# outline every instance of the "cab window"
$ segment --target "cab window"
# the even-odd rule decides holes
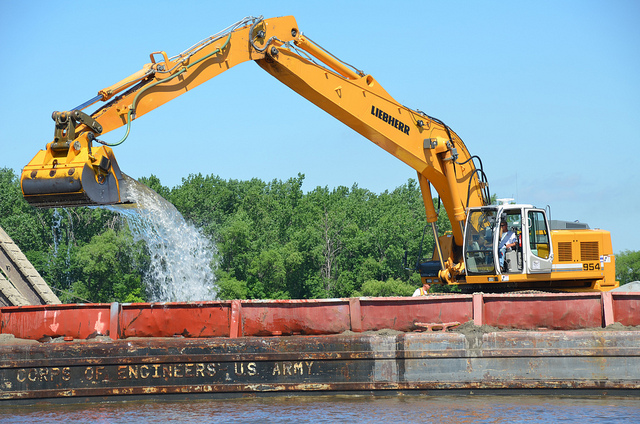
[[[545,218],[543,213],[539,211],[529,211],[528,217],[529,219],[529,244],[531,253],[541,258],[545,259],[549,258],[550,252],[549,233],[546,224]]]
[[[493,233],[496,222],[496,210],[487,210],[485,211],[473,211],[469,216],[465,237],[465,264],[467,272],[471,274],[495,274],[495,268],[493,250]]]

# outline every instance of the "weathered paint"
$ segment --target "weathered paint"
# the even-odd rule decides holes
[[[71,337],[77,339],[86,339],[101,335],[110,335],[112,326],[111,311],[111,304],[76,304],[72,305],[42,305],[11,307],[0,308],[0,333],[11,334],[19,338],[46,341],[50,339],[61,337]]]
[[[640,326],[640,295],[633,293],[582,293],[570,294],[441,295],[416,298],[366,298],[310,300],[190,302],[186,303],[53,305],[0,308],[0,332],[15,335],[0,343],[0,400],[30,402],[57,399],[87,399],[97,396],[137,396],[172,394],[211,396],[301,392],[399,391],[546,390],[588,390],[604,393],[627,391],[640,395],[640,331],[613,331],[601,329],[616,322],[628,326]],[[431,331],[452,328],[456,322],[477,324],[459,332]],[[487,325],[510,331],[495,331]]]
[[[603,299],[606,293],[600,293],[586,296],[579,294],[564,293],[560,294],[552,293],[541,293],[539,294],[523,294],[501,295],[487,294],[483,295],[484,305],[484,324],[502,328],[508,328],[532,330],[539,328],[566,330],[603,327]]]
[[[122,338],[135,337],[171,337],[175,335],[181,335],[185,337],[230,337],[231,302],[202,302],[200,303],[177,303],[135,304],[122,305],[122,310],[120,314],[118,331]]]
[[[55,398],[163,394],[256,394],[268,392],[398,391],[413,390],[538,389],[597,390],[610,393],[640,389],[640,331],[515,332],[469,333],[417,333],[317,336],[188,339],[184,338],[88,341],[63,343],[0,345],[0,400],[30,399],[34,401]]]
[[[640,325],[640,293],[611,293],[612,297],[612,304],[613,318],[614,322],[618,322],[626,326],[635,326]]]
[[[571,330],[605,327],[616,322],[626,326],[640,326],[640,293],[605,293],[565,293],[444,295],[415,298],[355,298],[351,299],[215,301],[209,302],[118,304],[44,305],[0,308],[0,332],[14,335],[19,338],[45,341],[56,337],[90,338],[99,335],[107,335],[114,339],[134,337],[223,337],[338,334],[347,331],[361,332],[390,329],[407,332],[420,330],[424,325],[474,321],[475,325],[489,325],[503,329],[535,330],[540,329]]]

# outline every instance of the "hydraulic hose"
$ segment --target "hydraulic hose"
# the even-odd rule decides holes
[[[126,132],[122,139],[115,143],[107,143],[100,140],[95,140],[106,146],[113,147],[120,145],[127,139],[130,133],[131,124],[132,120],[132,116],[135,117],[135,111],[138,100],[141,95],[148,90],[158,85],[169,81],[185,72],[192,67],[218,53],[225,49],[229,43],[232,32],[230,32],[222,46],[219,47],[210,53],[192,63],[187,65],[169,77],[157,81],[144,87],[135,95],[130,108],[127,114],[127,125]]]

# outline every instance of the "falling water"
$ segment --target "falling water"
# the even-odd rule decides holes
[[[134,205],[118,205],[110,208],[125,217],[135,240],[144,240],[148,246],[151,261],[149,270],[144,279],[150,302],[215,300],[217,296],[217,289],[212,269],[215,259],[216,247],[196,228],[187,222],[174,206],[148,187],[125,175],[125,183],[121,189],[121,197],[133,201]]]
[[[66,255],[63,259],[65,264],[64,271],[65,269],[63,282],[65,286],[70,286],[69,274],[71,259],[71,251],[73,232],[73,220],[69,211],[65,208],[56,208],[53,210],[52,223],[52,235],[54,246],[53,258],[57,258],[60,245],[64,242],[63,236],[64,234],[64,230],[62,222],[63,217],[60,211],[66,212],[68,224],[66,245],[67,245]],[[49,263],[49,269],[53,265],[50,258]]]
[[[53,209],[52,226],[52,235],[54,246],[54,256],[57,256],[58,248],[60,242],[62,238],[62,231],[61,226],[62,220],[62,216],[60,213],[58,208]]]

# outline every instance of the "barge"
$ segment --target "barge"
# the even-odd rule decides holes
[[[157,397],[211,397],[353,393],[419,393],[423,394],[502,393],[577,392],[581,394],[640,395],[640,318],[640,293],[566,293],[444,295],[415,298],[370,298],[258,301],[254,300],[175,303],[45,305],[0,308],[0,402],[23,403],[117,400]]]

